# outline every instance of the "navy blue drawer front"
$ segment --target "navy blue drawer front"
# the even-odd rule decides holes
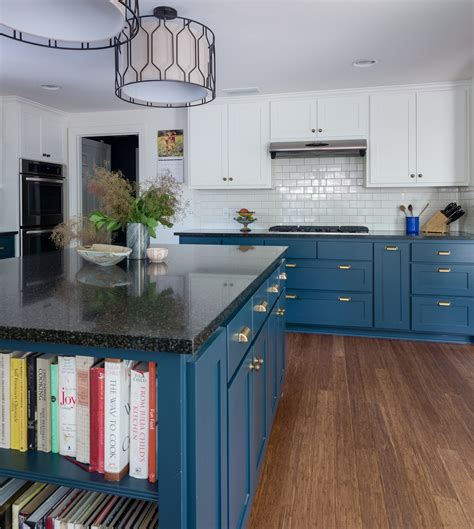
[[[288,277],[287,284],[287,288],[292,289],[333,290],[362,291],[372,292],[373,275],[371,262],[319,260],[293,260],[291,264],[296,266],[285,269]],[[311,267],[306,266],[311,263]]]
[[[412,296],[412,329],[417,331],[441,333],[470,335],[474,334],[474,299],[468,298],[445,296]]]
[[[11,236],[0,236],[0,259],[11,258],[9,257],[14,257],[15,253],[15,240],[13,235]]]
[[[459,296],[474,296],[474,265],[460,264],[421,264],[417,263],[412,265],[412,292],[415,294],[424,294],[439,295],[441,294]]]
[[[443,264],[448,263],[474,263],[474,244],[460,244],[447,241],[436,243],[416,243],[412,244],[412,261],[417,261],[434,262]]]
[[[221,245],[222,241],[220,237],[202,237],[184,236],[180,236],[180,244],[191,244],[214,245]]]
[[[337,326],[346,327],[362,327],[367,328],[373,326],[372,295],[370,294],[339,292],[326,292],[295,290],[291,290],[286,293],[287,308],[286,313],[288,324],[299,325]]]
[[[239,237],[223,237],[222,242],[223,245],[251,246],[264,246],[264,240],[263,238],[243,236]]]
[[[265,239],[265,245],[270,246],[288,246],[286,257],[290,258],[304,258],[315,259],[317,256],[317,242],[313,240],[287,239],[281,238]]]
[[[318,258],[321,259],[363,260],[370,261],[373,259],[373,244],[369,242],[354,242],[345,240],[340,242],[336,241],[320,241],[318,244]]]
[[[227,326],[228,352],[228,379],[231,378],[245,355],[254,337],[252,310],[252,297],[241,310],[237,314]]]

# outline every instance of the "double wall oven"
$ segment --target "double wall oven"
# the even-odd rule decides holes
[[[26,255],[55,250],[56,249],[50,238],[55,226],[64,220],[65,210],[65,177],[63,165],[44,162],[40,162],[23,159],[20,162],[20,235],[21,254]]]

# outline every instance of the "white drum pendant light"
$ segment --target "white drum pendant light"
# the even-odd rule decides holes
[[[175,9],[168,7],[156,7],[153,15],[140,17],[140,28],[136,37],[125,45],[116,48],[116,72],[115,93],[120,99],[134,104],[155,107],[173,108],[201,105],[211,101],[216,97],[215,82],[215,37],[213,32],[203,24],[186,18],[178,17]]]
[[[99,49],[108,48],[128,42],[137,34],[139,27],[139,21],[138,0],[0,0],[0,35],[29,44],[52,48],[78,50]]]

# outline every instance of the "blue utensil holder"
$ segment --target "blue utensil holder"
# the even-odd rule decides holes
[[[406,234],[409,235],[419,235],[420,229],[420,218],[416,216],[407,216],[406,219]]]

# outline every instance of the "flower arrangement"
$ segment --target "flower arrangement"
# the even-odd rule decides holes
[[[111,233],[125,227],[129,224],[136,223],[146,225],[150,237],[156,237],[156,229],[159,224],[171,228],[176,220],[183,217],[189,203],[183,199],[183,192],[182,185],[171,176],[165,175],[160,177],[155,181],[142,184],[134,184],[127,180],[120,171],[111,171],[106,167],[95,168],[95,173],[88,185],[89,191],[96,196],[102,209],[93,213],[89,218],[98,231],[104,228]]]

